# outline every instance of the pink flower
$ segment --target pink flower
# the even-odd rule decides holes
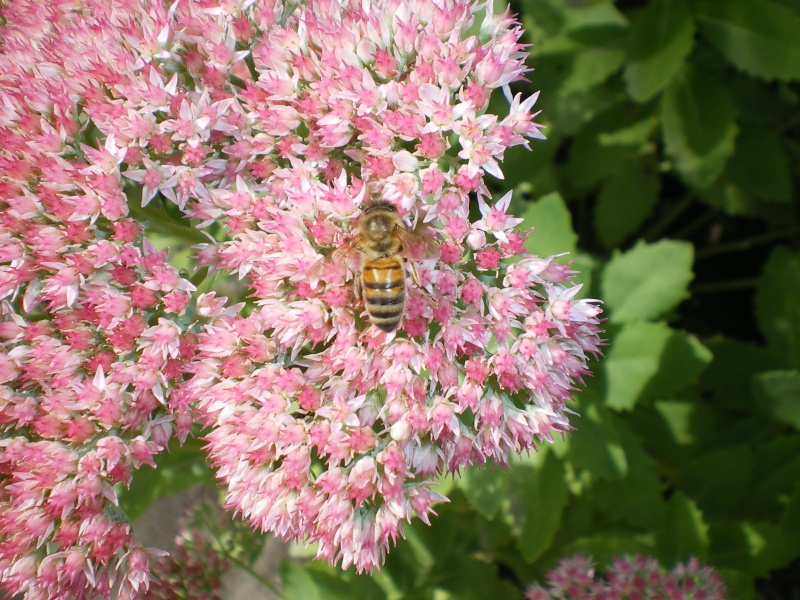
[[[553,600],[566,597],[584,600],[603,600],[609,598],[624,600],[680,598],[690,600],[723,600],[726,596],[725,586],[720,576],[710,567],[702,566],[695,558],[684,564],[678,564],[670,572],[664,572],[654,558],[639,556],[615,558],[604,576],[597,574],[592,559],[579,555],[561,560],[557,567],[548,573],[548,589],[536,583],[526,589],[526,600]]]
[[[22,0],[5,7],[0,61],[3,183],[0,189],[0,376],[0,583],[7,591],[41,597],[56,589],[75,598],[144,593],[151,554],[133,540],[128,522],[117,518],[115,484],[128,484],[135,469],[162,451],[174,433],[184,440],[196,420],[208,428],[208,454],[226,488],[227,505],[256,527],[319,545],[318,556],[362,571],[376,569],[412,515],[428,522],[438,501],[432,477],[491,459],[499,463],[569,428],[565,400],[599,346],[599,309],[594,301],[576,299],[569,270],[552,259],[527,256],[506,198],[492,204],[484,178],[498,177],[506,148],[543,137],[531,111],[536,98],[512,97],[507,86],[527,73],[519,24],[508,14],[493,15],[491,2],[410,0],[316,0],[287,11],[282,3],[227,3],[220,10],[200,1],[131,3],[87,0],[75,11],[72,0],[46,4]],[[439,255],[415,261],[419,284],[409,277],[404,319],[391,334],[372,327],[352,286],[357,266],[319,260],[352,238],[365,204],[377,200],[392,202],[408,226],[428,232]],[[252,301],[246,308],[197,291],[147,239],[148,231],[127,215],[156,210],[163,201],[218,237],[195,248],[200,266],[237,275]],[[499,87],[510,101],[506,118],[487,112],[490,96]],[[472,193],[483,217],[469,223]],[[186,229],[193,241],[208,239]]]
[[[271,168],[230,179],[211,157],[200,161],[204,191],[186,199],[186,211],[207,225],[217,220],[230,227],[230,238],[199,249],[203,263],[237,273],[248,284],[257,305],[248,316],[218,315],[197,338],[202,368],[180,391],[195,400],[207,427],[210,458],[228,487],[227,504],[251,523],[287,538],[319,543],[318,556],[362,571],[377,568],[407,519],[416,514],[426,522],[440,496],[432,489],[431,476],[491,459],[500,462],[570,428],[566,418],[568,391],[586,372],[587,355],[598,351],[599,309],[594,301],[576,300],[569,276],[554,260],[525,256],[517,219],[506,213],[511,196],[491,204],[483,177],[498,176],[505,148],[543,137],[530,112],[534,101],[508,97],[511,109],[506,119],[486,112],[491,91],[523,77],[526,71],[518,24],[508,14],[492,15],[490,5],[458,0],[446,7],[424,0],[381,0],[364,9],[361,3],[323,0],[297,8],[283,20],[270,16],[252,38],[253,78],[244,89],[230,88],[235,100],[218,118],[239,173],[266,160]],[[439,246],[440,258],[415,262],[422,287],[409,282],[403,323],[389,335],[371,326],[352,287],[355,265],[321,261],[321,256],[352,238],[363,205],[377,199],[393,203],[410,226],[425,223]],[[482,219],[470,224],[469,193],[477,193]],[[205,103],[202,93],[184,93],[180,102]],[[224,128],[224,122],[239,114],[236,128]],[[210,29],[229,25],[205,17]],[[513,256],[517,262],[511,272],[506,261]]]

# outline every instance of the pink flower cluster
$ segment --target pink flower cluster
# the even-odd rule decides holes
[[[184,437],[191,426],[190,412],[167,407],[168,390],[180,376],[186,348],[182,323],[194,289],[141,235],[141,226],[129,217],[120,171],[136,159],[124,132],[101,131],[102,143],[91,142],[104,115],[128,110],[111,99],[113,87],[140,77],[130,73],[135,58],[121,34],[135,25],[133,15],[105,2],[20,2],[4,4],[0,60],[0,382],[0,586],[27,599],[52,598],[76,599],[99,596],[138,597],[148,586],[148,551],[132,539],[130,525],[119,509],[114,485],[130,483],[132,472],[166,447],[177,421]]]
[[[618,558],[613,561],[604,578],[597,574],[592,560],[579,555],[562,561],[547,576],[549,589],[535,584],[528,589],[525,596],[529,600],[725,600],[726,590],[723,580],[711,567],[703,566],[695,559],[676,565],[670,572],[664,572],[655,559],[639,556]]]
[[[536,98],[513,97],[506,86],[526,73],[519,26],[508,14],[493,15],[491,2],[410,0],[346,1],[321,0],[299,5],[287,14],[255,12],[258,35],[248,32],[249,69],[233,103],[206,92],[188,96],[180,112],[209,115],[207,126],[236,117],[235,142],[224,148],[236,181],[190,198],[184,210],[203,223],[225,222],[229,238],[200,249],[203,263],[245,277],[256,305],[249,313],[217,318],[199,337],[193,378],[180,391],[195,400],[206,425],[209,455],[227,489],[227,504],[255,526],[286,538],[316,543],[318,557],[366,572],[380,566],[389,545],[403,534],[403,524],[415,515],[427,522],[435,503],[446,499],[434,490],[436,475],[491,461],[495,464],[569,429],[565,404],[598,346],[598,306],[592,301],[578,300],[567,266],[527,254],[518,219],[507,213],[510,194],[491,205],[484,177],[503,177],[499,165],[507,148],[542,136],[530,110]],[[409,283],[404,318],[398,330],[388,334],[368,323],[348,266],[320,258],[353,237],[362,205],[378,200],[391,202],[411,226],[424,224],[437,235],[440,257],[416,263],[421,287]],[[503,91],[509,102],[505,117],[486,111],[493,90]],[[208,65],[213,58],[209,53],[196,63]],[[470,219],[471,205],[481,217]]]
[[[434,491],[434,477],[471,464],[496,463],[568,429],[566,402],[600,343],[597,303],[578,299],[567,266],[527,254],[518,219],[507,213],[510,195],[491,203],[484,176],[499,178],[505,149],[543,136],[531,110],[537,97],[513,96],[507,86],[526,74],[518,22],[470,0],[151,1],[110,0],[17,1],[4,6],[0,58],[0,385],[0,586],[30,598],[135,595],[148,587],[147,552],[131,539],[130,526],[118,512],[114,484],[128,484],[133,470],[164,449],[175,430],[182,440],[196,420],[206,426],[209,456],[226,488],[227,505],[255,526],[283,537],[317,543],[319,557],[364,571],[376,568],[413,514],[427,522],[434,503],[445,499]],[[435,232],[439,257],[417,263],[421,287],[409,282],[404,317],[397,331],[387,334],[368,324],[348,266],[320,259],[351,238],[363,205],[376,199],[393,203],[407,223]],[[206,228],[212,241],[198,248],[197,264],[244,278],[253,302],[229,306],[212,293],[199,294],[144,237],[133,219],[164,199],[174,204],[192,227]],[[509,99],[503,117],[487,111],[494,91]]]

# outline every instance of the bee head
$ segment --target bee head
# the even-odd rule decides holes
[[[397,227],[398,217],[398,211],[392,204],[386,203],[377,203],[369,206],[365,209],[362,217],[361,230],[363,235],[374,241],[381,241]]]

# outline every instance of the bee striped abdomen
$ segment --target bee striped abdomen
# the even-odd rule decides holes
[[[372,322],[387,333],[396,329],[402,317],[405,297],[405,271],[402,259],[395,257],[390,257],[369,261],[363,265],[362,274],[362,287],[366,308]]]

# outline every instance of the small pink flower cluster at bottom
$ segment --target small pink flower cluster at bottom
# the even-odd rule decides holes
[[[525,594],[526,600],[724,600],[726,591],[722,578],[710,567],[701,565],[697,559],[690,559],[686,564],[678,564],[670,572],[664,572],[655,559],[639,556],[618,558],[613,561],[605,577],[599,576],[595,571],[594,561],[581,555],[561,560],[557,567],[548,573],[548,589],[534,583]]]

